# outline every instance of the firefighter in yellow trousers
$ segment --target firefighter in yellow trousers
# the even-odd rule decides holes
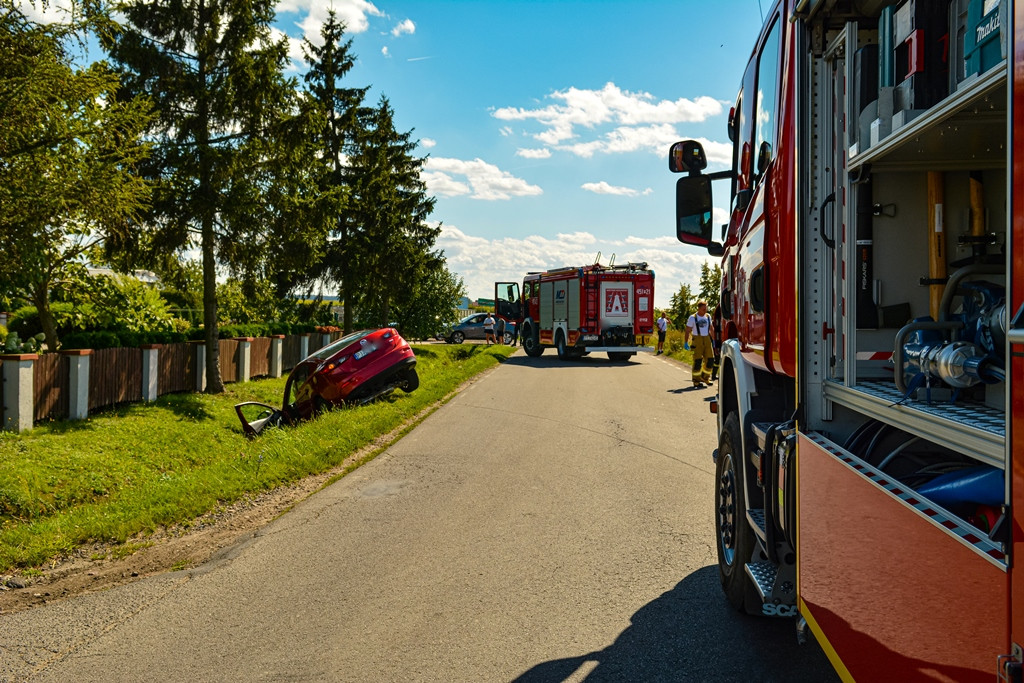
[[[697,311],[688,318],[684,335],[685,348],[691,349],[689,341],[692,335],[693,366],[692,380],[695,387],[701,387],[702,383],[710,386],[712,382],[712,371],[714,364],[714,351],[712,341],[713,329],[712,318],[707,312],[707,303],[703,301],[697,301]]]

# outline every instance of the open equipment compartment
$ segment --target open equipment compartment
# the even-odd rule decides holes
[[[827,274],[817,279],[802,274],[804,297],[817,298],[819,312],[804,316],[802,339],[816,339],[801,349],[805,427],[838,450],[944,508],[999,546],[1005,504],[1007,323],[1006,294],[1008,211],[1008,68],[998,29],[988,31],[983,45],[971,39],[1009,3],[907,0],[826,30],[805,65],[812,88],[807,103],[816,129],[804,137],[810,166],[836,170],[817,174],[805,189],[810,200],[802,220],[819,228],[801,247],[802,266]],[[933,50],[944,38],[950,40],[947,63]]]

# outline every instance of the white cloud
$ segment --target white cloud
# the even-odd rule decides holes
[[[667,307],[673,295],[684,282],[695,288],[699,282],[702,263],[714,265],[718,260],[709,258],[705,251],[682,245],[672,236],[649,238],[630,237],[617,241],[603,241],[586,232],[561,233],[540,229],[546,236],[534,234],[516,238],[506,236],[493,239],[466,234],[455,226],[444,223],[436,245],[445,252],[448,269],[463,278],[469,298],[493,298],[494,282],[505,281],[521,282],[527,272],[567,266],[578,266],[593,263],[599,252],[603,254],[600,261],[607,265],[614,253],[615,263],[646,262],[655,272],[655,305],[660,308]]]
[[[508,137],[513,135],[513,131],[511,127],[507,126],[503,126],[503,127],[499,129],[499,133],[504,137]]]
[[[388,46],[383,46],[381,49],[381,54],[385,57],[390,57],[389,50]]]
[[[347,35],[365,32],[369,27],[369,17],[384,17],[384,13],[371,2],[364,0],[333,0],[327,3],[320,0],[282,0],[275,9],[278,14],[293,12],[301,14],[305,13],[305,18],[298,23],[305,36],[319,45],[321,27],[328,17],[328,12],[333,9],[339,21],[345,23]]]
[[[510,174],[478,158],[470,161],[448,158],[428,158],[422,175],[431,193],[449,196],[468,195],[472,198],[486,200],[507,200],[514,196],[524,196],[539,195],[543,193],[542,189]],[[465,176],[466,182],[458,181],[452,176]]]
[[[665,126],[671,128],[672,123],[699,122],[723,112],[722,103],[705,95],[694,100],[685,99],[656,101],[650,93],[624,91],[610,81],[600,90],[589,90],[572,87],[566,90],[553,92],[548,98],[561,102],[537,109],[506,107],[495,110],[492,115],[501,120],[536,121],[546,128],[533,136],[548,145],[555,145],[577,137],[576,128],[582,127],[591,129],[602,124],[618,124],[625,127],[648,126]]]
[[[411,34],[415,33],[416,28],[414,23],[410,19],[406,19],[394,27],[391,32],[393,36],[397,37],[403,34]]]
[[[419,142],[420,146],[427,148],[432,148],[436,146],[437,142],[430,138],[422,138]]]
[[[528,148],[519,148],[515,154],[520,157],[532,159],[544,159],[552,157],[550,149],[544,148],[526,149]]]
[[[637,196],[641,194],[639,191],[631,188],[611,185],[605,181],[585,183],[581,186],[584,190],[598,194],[603,194],[625,196]],[[651,190],[647,189],[643,194],[649,194]]]

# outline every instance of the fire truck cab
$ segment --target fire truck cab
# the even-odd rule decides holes
[[[1024,324],[1024,4],[1003,0],[779,0],[767,15],[729,118],[730,168],[710,173],[702,144],[684,140],[669,149],[669,168],[678,174],[675,230],[681,242],[703,246],[722,258],[722,356],[717,400],[716,523],[720,580],[734,607],[755,614],[798,617],[798,629],[810,628],[844,680],[1021,680],[1024,631]],[[712,186],[728,180],[729,220],[717,236],[712,225]]]

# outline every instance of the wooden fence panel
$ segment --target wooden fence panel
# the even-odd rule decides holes
[[[286,371],[290,370],[302,360],[301,351],[301,335],[286,335],[283,341],[282,354],[283,370]]]
[[[270,372],[270,360],[272,344],[272,339],[269,337],[256,337],[250,343],[250,378],[269,376]]]
[[[33,366],[34,406],[34,421],[49,419],[66,419],[69,415],[69,362],[66,356],[56,353],[40,354]]]
[[[196,355],[195,344],[187,343],[164,344],[159,350],[159,360],[158,395],[178,392],[195,391],[196,385]]]
[[[222,382],[226,383],[238,381],[238,364],[237,359],[238,341],[233,339],[221,339],[219,342],[219,360]]]
[[[142,400],[142,350],[138,348],[113,348],[94,350],[90,360],[89,383],[89,411],[121,403]]]

